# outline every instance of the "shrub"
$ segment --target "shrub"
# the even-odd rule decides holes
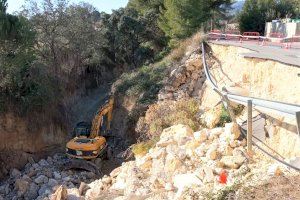
[[[119,83],[116,87],[117,87],[117,92],[125,95],[132,96],[139,96],[138,102],[144,104],[150,104],[157,99],[157,95],[162,86],[162,81],[166,74],[166,68],[167,64],[165,62],[161,62],[156,64],[142,67],[132,72],[124,73],[121,77]]]
[[[178,62],[183,58],[185,54],[188,50],[188,48],[194,49],[195,45],[200,45],[200,43],[203,39],[204,37],[202,33],[200,32],[198,32],[191,37],[187,39],[179,41],[174,41],[172,47],[173,48],[174,48],[171,52],[166,58],[173,62]]]
[[[148,110],[146,114],[144,122],[148,128],[147,131],[148,138],[159,136],[164,129],[176,124],[182,124],[187,125],[195,131],[198,129],[200,124],[198,119],[196,116],[199,108],[199,104],[196,100],[191,98],[192,99],[188,99],[176,101],[166,101],[159,104],[151,105]]]
[[[229,113],[224,106],[223,104],[222,109],[222,110],[219,123],[215,126],[220,127],[224,127],[225,125],[225,123],[230,123],[231,121],[231,119]]]

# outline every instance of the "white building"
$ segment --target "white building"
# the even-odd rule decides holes
[[[274,20],[271,22],[266,23],[265,30],[265,36],[270,37],[287,37],[300,36],[300,20],[284,20],[288,22],[286,22],[277,20]]]

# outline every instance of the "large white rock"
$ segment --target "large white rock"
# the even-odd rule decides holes
[[[165,190],[168,191],[173,191],[174,189],[174,187],[172,183],[166,183],[165,186]]]
[[[82,198],[80,197],[79,190],[76,188],[70,188],[72,189],[67,189],[67,200],[81,200]]]
[[[221,160],[222,164],[223,162],[225,166],[230,168],[232,169],[236,169],[240,167],[245,161],[246,160],[245,157],[241,156],[223,156]]]
[[[30,184],[26,181],[22,179],[17,179],[15,182],[15,188],[18,192],[19,197],[20,196],[25,194],[29,188]]]
[[[119,168],[115,168],[110,174],[111,177],[113,178],[117,177],[120,173],[121,171],[121,167],[117,167]]]
[[[21,176],[21,172],[17,169],[13,168],[15,169],[12,169],[11,174],[12,177],[16,177]]]
[[[209,132],[209,136],[213,136],[218,137],[224,132],[224,128],[222,127],[216,127],[218,128],[211,129]]]
[[[44,175],[42,175],[38,176],[38,177],[34,179],[34,182],[38,184],[47,183],[48,182],[48,178]]]
[[[224,131],[227,136],[229,136],[235,140],[239,138],[240,134],[241,134],[238,126],[236,123],[226,123],[225,125],[225,129]]]
[[[48,184],[51,188],[57,185],[58,185],[58,181],[54,179],[50,178],[48,182]]]
[[[204,130],[198,131],[193,134],[195,139],[196,140],[200,142],[201,143],[206,141],[207,139],[207,132],[204,128]]]
[[[162,139],[168,139],[172,138],[177,142],[183,139],[183,138],[187,138],[193,136],[193,131],[190,127],[180,124],[178,124],[163,130],[163,131],[160,137]]]
[[[165,157],[166,153],[166,149],[164,148],[160,148],[156,147],[150,150],[152,151],[149,151],[149,155],[150,155],[152,159],[159,159],[163,157]]]
[[[101,180],[97,180],[93,182],[88,185],[91,188],[87,190],[85,195],[86,199],[96,199],[102,192],[103,184]]]
[[[220,106],[215,107],[204,113],[201,117],[201,119],[202,123],[206,125],[206,127],[211,128],[217,127],[216,126],[219,122],[221,117],[222,111],[222,105],[218,105]]]
[[[126,184],[126,178],[124,177],[125,178],[121,177],[117,177],[116,181],[111,187],[111,189],[116,190],[123,190],[125,189],[127,185]]]
[[[203,167],[204,173],[204,183],[208,183],[213,182],[215,178],[213,172],[212,168],[208,167]]]
[[[41,166],[48,166],[50,164],[44,159],[41,160],[37,163]]]
[[[209,148],[206,154],[206,156],[208,159],[215,160],[218,158],[218,152],[216,147],[214,146],[213,146]]]
[[[185,188],[188,188],[194,186],[200,186],[204,184],[202,182],[195,174],[189,173],[185,174],[181,174],[175,175],[175,177],[173,179],[173,184],[178,190],[176,194],[177,197],[180,197]]]
[[[164,137],[160,139],[159,142],[156,143],[156,146],[159,147],[167,147],[169,145],[176,144],[176,141],[172,138],[174,137]]]
[[[60,173],[55,171],[54,173],[53,171],[53,175],[54,179],[58,180],[61,179],[61,174]]]

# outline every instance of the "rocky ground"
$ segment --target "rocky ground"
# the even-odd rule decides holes
[[[47,159],[29,163],[21,172],[15,169],[11,171],[10,179],[1,184],[0,193],[3,199],[86,199],[114,199],[118,200],[129,199],[224,199],[274,199],[299,199],[299,179],[300,175],[283,166],[266,159],[258,152],[253,156],[249,157],[245,148],[246,143],[236,125],[232,123],[227,123],[224,128],[204,129],[194,133],[189,127],[182,125],[176,125],[164,130],[158,142],[149,151],[145,156],[138,157],[135,161],[124,162],[121,167],[116,168],[110,173],[100,178],[91,172],[64,170],[60,169],[61,162],[66,158],[62,155],[56,155]],[[293,184],[286,184],[292,181]]]
[[[96,175],[95,173],[82,170],[67,170],[65,163],[66,163],[70,160],[63,154],[57,154],[52,157],[35,162],[33,159],[29,159],[29,161],[26,165],[23,170],[12,169],[10,173],[10,177],[0,183],[0,200],[17,200],[22,199],[31,200],[35,199],[42,200],[50,199],[51,195],[62,185],[67,189],[68,195],[68,199],[79,199],[75,197],[79,195],[78,187],[92,182],[103,176],[103,174],[109,174],[111,170],[119,166],[121,161],[117,160],[102,160],[102,174]]]

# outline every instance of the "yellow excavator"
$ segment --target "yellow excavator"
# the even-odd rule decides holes
[[[107,143],[106,139],[103,135],[109,134],[111,130],[112,113],[113,111],[114,99],[111,95],[105,99],[105,103],[101,105],[94,118],[92,124],[85,122],[79,122],[74,129],[73,133],[75,137],[66,144],[66,153],[68,157],[72,158],[71,165],[70,162],[68,168],[80,168],[95,172],[97,167],[89,162],[85,163],[81,161],[92,161],[100,157],[105,157],[107,153]]]

